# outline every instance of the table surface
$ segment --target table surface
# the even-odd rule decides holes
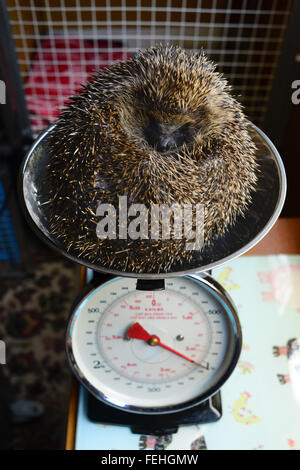
[[[242,256],[254,256],[276,254],[300,254],[300,218],[280,218],[275,224],[268,234],[254,247]],[[76,426],[78,403],[78,394],[79,388],[78,383],[74,378],[72,385],[70,396],[67,427],[66,440],[66,450],[73,450],[75,446]],[[83,267],[81,275],[81,285],[84,286],[85,278],[85,270]]]

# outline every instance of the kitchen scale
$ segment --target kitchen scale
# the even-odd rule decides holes
[[[241,330],[235,306],[226,291],[210,275],[212,269],[244,253],[261,240],[271,228],[280,214],[286,194],[286,177],[281,159],[274,145],[262,131],[250,123],[249,129],[257,148],[257,158],[262,170],[258,175],[258,186],[245,217],[240,217],[224,236],[217,239],[214,245],[203,249],[200,258],[196,256],[188,264],[157,273],[150,272],[136,273],[132,271],[120,272],[112,267],[108,268],[67,250],[51,232],[47,203],[49,191],[45,177],[49,161],[47,153],[47,138],[54,126],[45,131],[37,140],[25,158],[20,175],[20,194],[25,214],[34,231],[47,243],[68,258],[89,268],[93,274],[92,280],[74,302],[66,329],[66,351],[72,371],[88,393],[88,418],[95,422],[129,426],[133,432],[158,435],[176,432],[179,426],[215,422],[221,418],[222,412],[220,389],[233,371],[238,360],[242,342]]]

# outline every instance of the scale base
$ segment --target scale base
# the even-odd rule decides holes
[[[219,391],[217,393],[204,402],[195,407],[180,412],[157,415],[152,415],[138,414],[117,409],[105,404],[89,393],[87,400],[87,409],[88,417],[91,421],[104,424],[118,425],[130,427],[131,431],[136,434],[153,435],[158,436],[177,433],[179,426],[201,424],[210,423],[218,421],[222,417],[221,395]]]

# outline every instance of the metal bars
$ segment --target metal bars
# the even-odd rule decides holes
[[[138,49],[148,47],[157,43],[174,43],[191,50],[203,48],[218,65],[218,70],[224,73],[238,98],[242,103],[249,118],[259,126],[263,122],[284,33],[291,6],[291,0],[112,0],[6,0],[13,31],[28,103],[32,116],[32,124],[36,132],[55,119],[66,98],[97,69],[108,65],[115,60],[126,59]]]

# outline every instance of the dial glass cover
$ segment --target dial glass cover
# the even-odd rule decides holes
[[[210,277],[187,276],[165,280],[165,289],[156,291],[136,290],[136,280],[131,278],[115,278],[91,291],[76,307],[69,320],[66,339],[67,351],[74,373],[90,392],[107,404],[133,412],[144,413],[165,413],[178,411],[191,407],[204,400],[217,391],[229,376],[235,366],[240,350],[240,329],[233,305],[225,294],[217,291]]]

